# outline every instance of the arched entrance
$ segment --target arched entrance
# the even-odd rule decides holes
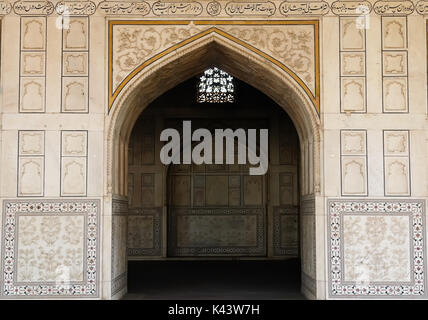
[[[126,290],[123,285],[126,281],[126,222],[128,186],[128,152],[129,138],[135,122],[143,110],[157,97],[169,89],[197,74],[212,65],[216,65],[237,78],[243,80],[266,94],[285,110],[292,120],[298,133],[300,145],[300,178],[301,220],[302,291],[309,298],[324,298],[324,269],[323,244],[323,225],[315,218],[323,213],[316,211],[316,199],[320,192],[320,149],[319,120],[310,100],[301,87],[285,72],[258,54],[244,48],[230,40],[213,33],[200,38],[193,42],[178,49],[158,60],[146,69],[137,74],[125,87],[114,102],[111,113],[107,118],[106,144],[107,156],[106,206],[111,202],[111,219],[105,218],[104,231],[104,262],[111,261],[111,266],[104,269],[104,295],[108,297],[121,296]],[[112,249],[108,250],[109,241]]]

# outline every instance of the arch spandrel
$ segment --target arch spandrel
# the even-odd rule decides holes
[[[294,21],[134,21],[109,21],[109,57],[108,108],[110,112],[119,94],[137,74],[147,68],[158,60],[168,56],[177,50],[202,38],[213,35],[222,37],[263,58],[289,75],[310,99],[317,114],[320,114],[319,44],[319,20],[298,20]]]

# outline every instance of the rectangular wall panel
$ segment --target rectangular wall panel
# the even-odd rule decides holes
[[[18,180],[17,193],[18,197],[44,196],[44,192],[45,176],[44,178],[45,162],[45,131],[18,131]]]
[[[86,196],[87,192],[87,165],[88,135],[88,131],[67,131],[65,130],[61,132],[61,196]]]
[[[366,57],[366,29],[359,25],[358,20],[354,17],[339,17],[340,29],[340,35],[339,39],[340,45],[339,51],[340,71],[340,112],[351,113],[365,113],[367,110],[367,104]]]
[[[330,298],[364,298],[375,297],[383,299],[387,298],[412,299],[420,297],[426,297],[425,289],[426,283],[425,243],[424,239],[425,229],[425,201],[416,199],[396,200],[381,199],[371,200],[351,199],[353,200],[331,199],[327,201],[328,219],[328,265],[329,283],[328,294]]]
[[[63,297],[98,297],[100,277],[99,262],[99,224],[100,204],[99,200],[75,200],[4,200],[3,204],[2,245],[2,267],[1,298],[44,297],[58,298]]]
[[[62,87],[61,112],[70,113],[85,113],[89,111],[89,17],[64,16],[62,23]]]
[[[384,171],[385,193],[386,196],[411,196],[410,173],[409,131],[405,130],[383,130],[384,150]]]
[[[46,17],[29,17],[21,17],[20,62],[19,106],[19,112],[28,113],[41,113],[45,112],[46,90],[46,52],[47,34]]]
[[[368,195],[367,160],[367,132],[364,130],[341,130],[341,188],[343,196],[363,196]]]
[[[397,16],[393,17],[382,17],[382,78],[383,82],[382,89],[383,113],[407,113],[409,110],[408,100],[409,102],[408,91],[408,51],[407,20],[406,16]]]

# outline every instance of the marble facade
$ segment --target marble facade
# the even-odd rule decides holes
[[[136,223],[128,224],[128,146],[133,125],[142,111],[158,96],[214,64],[265,93],[286,111],[295,125],[300,141],[299,174],[302,274],[302,292],[311,299],[402,298],[426,299],[426,201],[428,197],[427,47],[428,29],[428,1],[284,1],[280,0],[246,1],[205,0],[197,1],[0,1],[1,43],[0,142],[1,258],[0,299],[21,298],[66,298],[109,299],[120,298],[126,291],[126,258],[129,253],[143,255],[164,250],[162,242],[150,249],[144,244],[156,238],[156,234],[138,235],[135,229],[163,221],[162,202],[129,218]],[[156,176],[146,177],[145,195],[149,198]],[[277,211],[277,222],[287,224],[287,213]]]

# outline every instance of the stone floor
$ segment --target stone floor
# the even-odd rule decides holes
[[[128,293],[123,299],[134,300],[146,299],[155,300],[181,300],[188,299],[227,300],[236,299],[249,300],[253,299],[270,300],[286,299],[290,300],[305,299],[300,292],[300,262],[296,259],[282,261],[146,261],[133,261],[128,264]]]

